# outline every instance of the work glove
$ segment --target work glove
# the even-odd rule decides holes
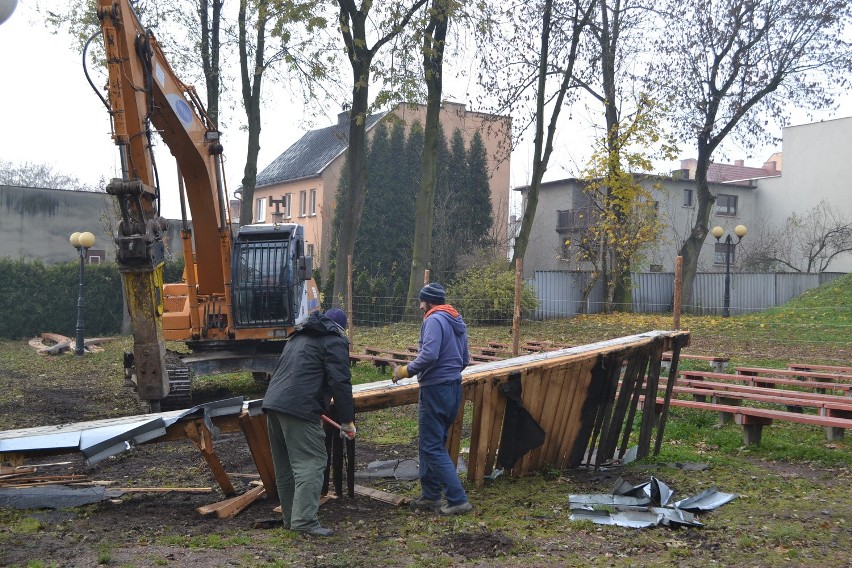
[[[345,423],[342,423],[340,429],[340,434],[341,438],[348,439],[354,439],[356,436],[356,428],[353,422],[349,422]]]
[[[393,384],[397,382],[401,379],[407,378],[411,377],[409,376],[407,365],[397,365],[394,369],[392,380]]]

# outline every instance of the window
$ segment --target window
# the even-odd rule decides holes
[[[715,252],[714,259],[714,264],[723,266],[726,265],[726,248],[727,244],[723,242],[721,243],[716,243],[714,251]],[[731,265],[734,265],[735,259],[735,253],[736,247],[731,243],[730,252],[730,259]]]
[[[683,193],[683,207],[694,207],[693,197],[694,199],[694,190],[690,188],[684,188]]]
[[[312,244],[308,244],[306,245],[307,251],[306,256],[310,256],[313,257],[314,255],[314,245]]]
[[[309,214],[315,217],[316,213],[317,190],[312,188],[310,191],[310,205]]]
[[[720,216],[737,216],[737,203],[738,197],[734,195],[718,194],[716,201],[716,214]]]
[[[264,222],[265,218],[267,203],[267,197],[262,197],[257,199],[256,204],[256,209],[255,222]]]
[[[288,193],[283,197],[284,201],[284,216],[287,220],[291,218],[291,200],[292,194]]]
[[[99,264],[105,261],[106,256],[105,254],[105,250],[101,249],[93,249],[89,248],[87,252],[86,261],[89,264]]]
[[[307,191],[300,191],[299,213],[299,217],[303,217],[306,216],[307,204]]]
[[[560,237],[561,243],[561,250],[560,259],[571,259],[571,245],[572,243],[570,239],[566,239],[562,240]]]

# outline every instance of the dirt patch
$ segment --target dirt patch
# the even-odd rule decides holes
[[[439,544],[444,553],[453,556],[461,556],[469,560],[479,558],[498,557],[504,555],[510,551],[514,544],[514,540],[500,531],[490,531],[484,529],[474,533],[458,533],[447,535],[439,540]]]

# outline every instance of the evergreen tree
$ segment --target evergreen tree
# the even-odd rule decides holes
[[[454,232],[450,212],[454,207],[452,174],[450,170],[451,152],[448,146],[443,127],[439,123],[438,130],[438,160],[437,183],[435,195],[435,215],[433,229],[431,267],[431,280],[448,282],[452,274],[455,243],[453,242]]]
[[[468,227],[471,245],[486,245],[494,222],[489,181],[488,164],[487,154],[481,134],[478,130],[472,139],[468,153],[467,175],[466,177],[467,189],[464,193],[464,208],[467,212]]]
[[[366,194],[362,219],[356,240],[353,260],[354,270],[372,275],[387,269],[386,260],[387,248],[375,245],[382,242],[386,228],[385,205],[393,193],[393,176],[387,165],[390,160],[390,143],[388,127],[382,122],[377,125],[367,152],[367,174]]]

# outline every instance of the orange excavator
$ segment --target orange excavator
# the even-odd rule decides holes
[[[121,217],[115,237],[117,262],[121,271],[134,342],[133,353],[125,353],[125,371],[142,400],[150,402],[152,412],[188,406],[192,398],[188,368],[203,374],[247,370],[263,377],[272,370],[283,346],[283,341],[310,312],[320,307],[317,286],[311,278],[311,257],[305,255],[303,226],[296,224],[275,223],[241,226],[235,235],[229,218],[223,178],[221,134],[208,117],[194,89],[178,80],[151,31],[143,27],[128,0],[98,0],[97,12],[105,46],[108,78],[106,102],[112,123],[112,136],[119,149],[122,177],[109,182],[106,191],[117,199]],[[182,218],[184,282],[172,284],[163,283],[165,221],[160,216],[161,191],[151,144],[155,130],[176,159]],[[191,351],[179,357],[166,350],[165,340],[184,341]]]

